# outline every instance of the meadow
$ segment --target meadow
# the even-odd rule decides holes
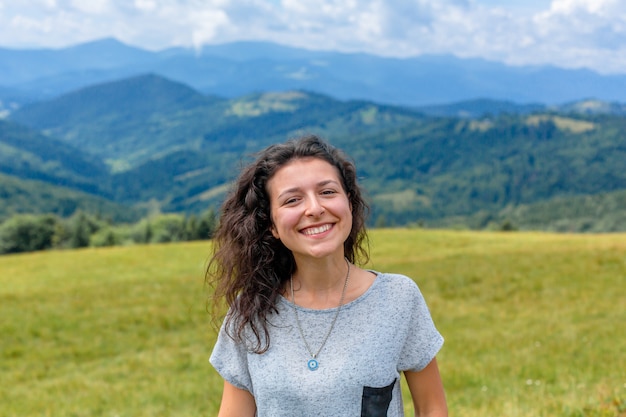
[[[626,417],[626,234],[591,235],[449,231],[410,229],[371,230],[371,269],[404,273],[415,279],[424,293],[435,322],[447,341],[437,358],[446,389],[451,416],[477,417],[558,416]],[[203,269],[209,252],[209,242],[186,243],[40,252],[0,257],[0,417],[52,416],[57,417],[216,416],[223,382],[207,361],[216,335],[206,311]]]

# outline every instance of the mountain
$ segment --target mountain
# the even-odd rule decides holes
[[[30,102],[34,101],[33,99],[22,92],[12,88],[0,87],[0,119],[7,117],[10,113]]]
[[[533,108],[504,103],[496,113],[498,102],[482,101],[461,103],[458,108],[474,109],[474,117],[429,116],[413,108],[384,105],[369,101],[353,100],[344,101],[316,93],[301,91],[255,93],[230,99],[207,96],[186,85],[150,73],[118,81],[95,85],[46,101],[28,105],[12,113],[5,125],[41,145],[18,148],[14,139],[11,145],[16,157],[0,159],[0,168],[9,173],[12,161],[29,160],[38,146],[52,147],[36,157],[66,153],[53,159],[57,168],[40,173],[46,163],[31,163],[21,172],[11,171],[18,178],[39,178],[55,186],[64,185],[75,190],[93,183],[92,196],[108,196],[117,204],[158,207],[163,211],[196,212],[218,206],[242,163],[262,147],[306,132],[320,134],[355,158],[360,179],[372,204],[372,220],[380,224],[473,225],[480,227],[507,219],[536,227],[537,221],[530,214],[535,206],[553,214],[542,219],[549,225],[568,203],[587,208],[569,216],[584,218],[578,227],[595,231],[599,224],[589,225],[590,211],[601,208],[605,230],[614,230],[622,212],[620,192],[626,191],[626,118],[618,114],[619,108],[597,113],[579,112],[590,105],[570,103],[565,112],[542,106]],[[76,155],[86,166],[77,171],[68,155]],[[574,220],[565,219],[558,228],[574,227]],[[595,201],[602,196],[614,196],[597,203],[587,204],[587,197]]]
[[[468,118],[480,118],[487,115],[514,114],[529,114],[547,110],[548,106],[540,104],[520,104],[508,101],[502,101],[487,99],[477,99],[439,105],[421,106],[416,107],[417,111],[433,116]],[[562,111],[561,106],[553,106],[555,111]],[[565,111],[577,111],[574,107],[568,107]],[[610,112],[611,108],[602,108]]]
[[[565,103],[559,106],[551,106],[551,109],[563,113],[568,113],[592,115],[611,114],[613,115],[626,116],[626,104],[614,102],[607,102],[599,100],[593,100],[581,100],[573,102]]]
[[[95,85],[46,101],[25,106],[10,115],[10,120],[47,133],[106,161],[114,172],[128,171],[143,164],[179,151],[195,151],[197,159],[207,154],[211,159],[230,160],[227,153],[238,159],[242,152],[250,152],[262,145],[283,139],[299,130],[317,126],[322,121],[334,129],[358,129],[375,131],[404,123],[422,115],[412,110],[387,107],[365,102],[343,102],[313,93],[296,92],[274,93],[260,93],[230,100],[206,96],[182,84],[151,74]],[[376,109],[371,123],[360,121],[359,111],[379,108],[381,115],[387,114],[383,120]]]
[[[155,62],[159,58],[153,53],[126,45],[114,39],[104,39],[60,49],[18,49],[0,48],[0,56],[2,79],[2,84],[6,86],[18,85],[63,74],[79,73],[83,71],[105,71]]]
[[[503,114],[528,114],[544,112],[579,115],[607,115],[626,116],[626,104],[592,99],[585,99],[553,105],[547,105],[536,103],[521,104],[508,101],[502,101],[487,99],[477,99],[438,105],[422,106],[413,107],[418,111],[431,116],[470,118],[481,118],[487,116],[495,116]]]
[[[520,225],[529,229],[540,229],[559,232],[591,232],[596,233],[626,231],[626,190],[590,195],[566,197],[559,196],[551,199],[532,204],[505,208],[494,216],[489,218],[480,213],[464,224],[471,224],[472,220],[480,220],[473,227],[481,228],[489,223],[504,225],[508,222],[513,225]]]
[[[51,213],[63,216],[69,216],[77,210],[98,214],[117,222],[127,222],[136,221],[145,215],[145,210],[115,203],[110,189],[109,170],[101,160],[69,145],[21,125],[5,120],[0,120],[0,222],[13,214],[24,213],[40,214]]]
[[[532,204],[561,197],[589,196],[626,189],[626,138],[623,134],[626,122],[624,117],[606,116],[595,118],[579,116],[566,117],[549,114],[507,115],[479,120],[444,119],[407,128],[381,142],[367,142],[373,145],[362,150],[367,162],[361,164],[374,204],[374,217],[392,218],[402,224],[420,219],[427,224],[458,216],[470,216],[480,212],[495,213],[505,208]]]
[[[56,49],[22,50],[0,49],[0,84],[35,100],[55,97],[80,88],[148,73],[156,74],[187,85],[202,93],[233,98],[257,92],[303,90],[327,95],[340,100],[356,99],[403,106],[430,106],[470,100],[483,99],[524,103],[556,104],[584,99],[626,102],[626,75],[603,75],[587,70],[537,66],[510,66],[480,59],[464,59],[451,56],[426,55],[404,59],[323,51],[312,51],[262,42],[242,42],[205,46],[199,50],[174,48],[158,51],[148,51],[125,45],[112,38],[66,48]],[[0,88],[0,101],[6,100]]]
[[[209,117],[213,107],[222,103],[221,99],[207,97],[184,85],[149,74],[118,81],[95,85],[43,102],[28,105],[12,113],[10,119],[27,125],[34,129],[44,130],[52,136],[62,138],[68,143],[101,158],[118,171],[134,163],[144,161],[159,153],[167,153],[179,147],[180,137],[186,141],[193,140],[198,134],[185,120],[199,111],[194,123],[201,124],[201,116]]]
[[[78,149],[49,137],[29,128],[4,120],[0,120],[0,173],[14,176],[25,179],[39,180],[97,195],[105,196],[111,198],[111,194],[101,187],[102,182],[108,175],[108,171],[104,163],[99,159],[89,155]]]
[[[11,216],[18,214],[53,214],[63,217],[69,217],[78,210],[107,218],[114,222],[136,222],[146,215],[146,210],[116,203],[104,198],[70,188],[66,186],[56,186],[48,182],[21,179],[17,177],[0,173],[0,223]]]

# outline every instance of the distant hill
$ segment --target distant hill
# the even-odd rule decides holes
[[[208,120],[213,107],[220,104],[222,100],[205,96],[186,86],[157,76],[148,74],[118,81],[90,86],[48,101],[28,105],[12,113],[11,120],[28,125],[32,128],[42,130],[55,137],[63,138],[66,142],[98,157],[120,170],[137,161],[144,161],[160,153],[166,153],[180,146],[181,139],[188,142],[198,137],[186,120],[196,115],[194,123],[202,123],[202,115],[195,114],[201,111]]]
[[[257,92],[303,90],[324,94],[340,100],[356,99],[403,106],[428,106],[480,99],[525,103],[557,104],[584,99],[626,102],[626,75],[602,75],[591,71],[539,66],[516,67],[479,59],[464,59],[451,56],[426,55],[403,59],[357,54],[305,50],[263,42],[240,42],[218,45],[206,45],[200,50],[175,48],[154,52],[125,45],[113,39],[103,40],[60,49],[18,50],[0,48],[0,86],[12,88],[33,99],[51,98],[93,84],[112,81],[147,73],[153,73],[187,85],[203,93],[233,98]],[[0,89],[0,102],[5,100]]]
[[[56,140],[29,128],[4,120],[0,120],[0,173],[14,176],[25,179],[39,180],[58,185],[69,187],[97,195],[111,197],[110,193],[102,185],[103,178],[108,177],[108,171],[105,165],[101,160],[65,143]]]
[[[12,215],[28,213],[33,214],[55,214],[62,217],[70,216],[79,210],[116,222],[135,222],[147,214],[146,210],[115,203],[107,199],[83,192],[74,190],[66,186],[55,186],[48,182],[20,179],[14,176],[10,176],[0,173],[0,223]]]
[[[356,160],[360,179],[372,204],[372,222],[389,225],[451,225],[457,222],[482,228],[508,220],[540,227],[527,215],[534,206],[552,214],[543,218],[544,226],[554,223],[556,215],[569,203],[581,208],[579,215],[574,212],[558,227],[596,230],[601,222],[612,231],[624,210],[619,193],[626,189],[626,120],[614,107],[610,112],[584,113],[573,104],[564,114],[552,108],[532,108],[506,104],[501,112],[489,111],[499,103],[484,101],[461,105],[476,112],[472,117],[430,116],[411,108],[383,105],[367,101],[340,101],[324,95],[303,91],[257,93],[230,99],[207,96],[183,84],[150,74],[88,87],[48,101],[26,106],[10,115],[10,122],[4,122],[7,131],[49,147],[42,153],[4,141],[15,157],[0,159],[2,171],[20,178],[37,178],[54,185],[89,191],[93,195],[110,196],[110,202],[138,207],[149,206],[163,211],[194,212],[218,206],[242,163],[261,147],[307,132],[318,133],[346,151]],[[11,164],[15,161],[43,160],[44,155],[59,155],[48,162],[54,169],[45,170],[46,163],[17,164],[24,169],[18,173]],[[588,225],[589,210],[582,206],[604,208],[596,223]],[[603,195],[614,196],[594,205],[584,199]],[[44,133],[36,134],[14,124],[19,123]],[[76,155],[80,164],[69,156]]]
[[[416,106],[412,108],[428,116],[449,117],[455,117],[467,119],[474,119],[501,115],[506,114],[529,115],[535,113],[554,113],[558,114],[591,116],[592,115],[605,115],[626,116],[626,104],[592,99],[584,99],[560,104],[546,105],[538,103],[521,104],[508,101],[485,99],[475,99],[438,105]]]
[[[608,102],[589,99],[587,100],[581,100],[562,104],[562,105],[549,107],[549,109],[563,113],[568,113],[588,115],[599,115],[606,114],[622,116],[626,116],[626,103]]]
[[[22,90],[30,92],[33,96],[38,97],[55,95],[59,92],[72,90],[77,87],[82,86],[106,79],[112,75],[116,78],[122,78],[134,74],[135,70],[123,71],[126,68],[157,61],[154,53],[126,45],[114,39],[104,39],[59,49],[18,49],[0,48],[0,72],[3,86],[19,86]],[[47,93],[44,88],[51,88]]]
[[[501,226],[507,223],[526,229],[540,229],[559,232],[591,232],[596,233],[626,231],[626,190],[582,196],[566,197],[561,196],[533,204],[506,208],[488,221]],[[473,217],[480,219],[480,215]],[[480,224],[474,225],[480,228]],[[485,222],[484,216],[481,221]]]
[[[486,116],[496,116],[504,113],[513,114],[530,114],[536,112],[544,111],[548,109],[547,105],[537,104],[519,104],[508,101],[502,101],[487,99],[470,100],[445,104],[426,106],[417,106],[416,110],[432,116],[470,118],[480,118]],[[557,111],[561,110],[560,106],[553,106]],[[606,110],[611,111],[608,107]]]
[[[11,120],[45,132],[106,161],[114,172],[123,172],[178,151],[191,151],[197,153],[196,158],[206,155],[222,160],[229,154],[239,159],[243,153],[255,151],[261,146],[294,134],[299,130],[329,126],[336,134],[342,130],[369,131],[374,132],[403,124],[422,117],[420,113],[407,109],[384,106],[366,102],[342,102],[318,94],[302,92],[260,93],[230,100],[206,96],[182,84],[149,74],[118,81],[100,84],[75,91],[54,99],[25,106],[9,115]],[[369,119],[360,115],[364,111],[369,112]]]
[[[0,86],[0,119],[1,119],[7,116],[12,112],[26,104],[33,101],[33,99],[24,93],[12,88],[9,88]]]

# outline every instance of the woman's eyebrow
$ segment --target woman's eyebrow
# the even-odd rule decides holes
[[[330,184],[341,185],[335,180],[331,179],[327,179],[319,182],[316,184],[318,187],[322,187],[327,185]],[[292,187],[281,192],[278,196],[278,198],[280,198],[287,194],[300,191],[301,187]]]
[[[337,181],[332,179],[330,179],[322,181],[317,184],[319,186],[324,186],[332,183],[338,185],[340,185]]]

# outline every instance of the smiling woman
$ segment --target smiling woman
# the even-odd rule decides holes
[[[214,244],[214,251],[207,273],[207,282],[215,288],[213,306],[220,312],[221,301],[225,300],[229,309],[211,356],[211,363],[225,380],[219,416],[354,416],[371,417],[404,415],[400,379],[404,373],[412,397],[416,415],[447,416],[446,400],[435,357],[444,341],[435,327],[421,292],[414,281],[405,276],[362,269],[354,263],[367,262],[365,219],[367,207],[357,183],[355,166],[342,152],[315,136],[309,136],[283,144],[274,145],[261,152],[253,163],[244,169],[224,205]]]
[[[319,258],[333,253],[341,255],[343,243],[349,235],[352,227],[352,218],[348,196],[341,183],[338,170],[326,161],[314,158],[304,158],[295,160],[280,168],[268,182],[267,187],[269,192],[272,222],[270,229],[274,237],[283,243],[301,263],[308,257]]]

